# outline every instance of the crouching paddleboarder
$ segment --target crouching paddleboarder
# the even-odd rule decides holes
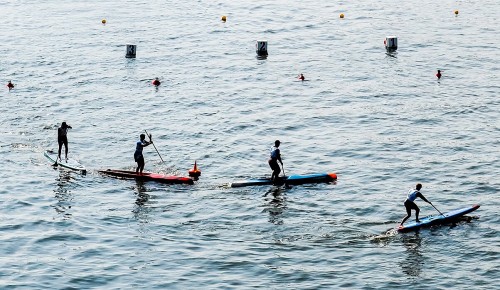
[[[432,205],[432,203],[425,198],[420,191],[421,187],[423,186],[419,183],[418,183],[415,188],[410,190],[404,203],[405,209],[406,207],[407,216],[401,221],[400,226],[402,226],[405,221],[409,218],[411,217],[411,210],[413,209],[415,210],[416,220],[417,223],[420,222],[419,217],[419,212],[420,210],[418,206],[414,202],[417,197]]]

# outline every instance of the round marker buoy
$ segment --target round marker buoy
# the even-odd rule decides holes
[[[136,45],[132,45],[128,44],[126,46],[126,58],[136,58],[136,49],[137,49]]]
[[[193,169],[192,169],[188,171],[188,175],[191,177],[197,178],[201,175],[201,171],[199,170],[197,166],[197,162],[195,161]]]
[[[15,86],[10,80],[6,86],[8,87],[9,91],[13,89]]]
[[[226,22],[226,18],[227,20],[226,16],[222,16],[221,19],[221,21]]]
[[[102,19],[101,23],[104,24],[106,24],[107,20],[106,22],[106,19]]]
[[[393,36],[387,36],[384,42],[385,47],[388,52],[396,51],[398,47],[397,42],[397,37]]]
[[[344,18],[344,14],[342,12],[340,15],[341,20],[342,19]]]
[[[161,84],[161,83],[158,77],[156,78],[152,81],[152,84],[157,87]]]
[[[256,52],[258,56],[266,56],[268,55],[267,44],[268,44],[267,41],[257,41],[256,46]]]
[[[436,76],[438,79],[439,80],[440,79],[442,75],[440,70],[437,70],[437,72]]]

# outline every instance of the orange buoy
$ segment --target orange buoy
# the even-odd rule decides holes
[[[188,175],[191,177],[199,177],[201,175],[201,171],[199,170],[197,166],[197,162],[195,161],[193,169],[192,169],[188,171]]]

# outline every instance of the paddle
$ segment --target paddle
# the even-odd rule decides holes
[[[431,203],[430,203],[440,214],[444,216],[444,214],[443,214]]]
[[[286,177],[286,176],[283,163],[282,164],[283,176],[284,180],[287,180],[285,179]],[[286,181],[283,183],[285,184],[285,188],[289,188],[288,189],[292,187],[290,185],[286,183]]]
[[[160,158],[163,163],[164,161],[161,156],[154,143],[152,142],[151,141],[151,135],[148,134],[146,130],[145,131],[146,135],[149,137],[151,145],[152,143],[154,147]]]

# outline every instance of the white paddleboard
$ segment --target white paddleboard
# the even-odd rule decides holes
[[[57,152],[55,152],[51,150],[47,150],[44,152],[44,156],[55,166],[59,166],[74,170],[80,171],[85,174],[86,172],[86,168],[76,160],[69,158],[67,160],[63,158],[59,162],[57,159]]]

